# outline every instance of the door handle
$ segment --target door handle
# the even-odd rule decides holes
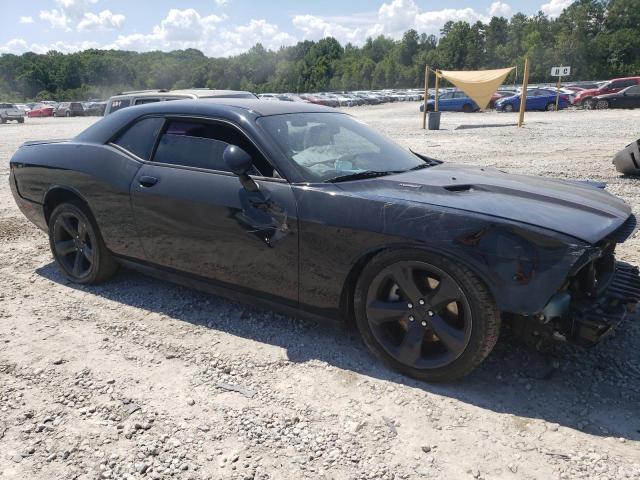
[[[153,186],[158,182],[158,178],[150,176],[141,176],[139,179],[139,184],[144,187],[148,188]]]

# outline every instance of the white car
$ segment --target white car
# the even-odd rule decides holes
[[[22,111],[18,109],[15,105],[7,103],[0,103],[0,123],[4,124],[8,121],[15,121],[19,123],[24,123],[24,115]]]

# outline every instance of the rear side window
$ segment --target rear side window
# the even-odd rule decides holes
[[[153,161],[166,164],[187,166],[220,171],[230,171],[223,159],[223,152],[229,144],[238,146],[251,155],[257,168],[253,173],[269,177],[273,176],[273,169],[254,146],[240,131],[233,127],[225,124],[175,120],[170,121],[158,145]]]
[[[112,113],[119,110],[130,106],[130,100],[128,99],[120,99],[118,100],[113,100],[110,105],[110,112]]]
[[[164,118],[152,117],[154,118],[145,118],[137,122],[119,136],[113,143],[132,153],[143,160],[149,160],[156,140],[164,123]]]
[[[140,105],[144,104],[160,102],[160,99],[158,98],[140,98],[135,100],[135,105]]]

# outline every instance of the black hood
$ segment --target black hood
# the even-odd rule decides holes
[[[596,243],[623,224],[631,213],[630,207],[623,201],[592,184],[531,176],[508,174],[495,169],[444,163],[430,168],[366,180],[341,183],[339,187],[348,192],[364,197],[429,204],[483,214],[528,224],[559,232],[590,243]]]

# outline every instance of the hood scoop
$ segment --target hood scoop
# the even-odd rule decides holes
[[[452,185],[444,186],[443,188],[448,191],[453,192],[466,192],[476,190],[478,189],[474,185],[468,184],[462,184],[460,185]]]

